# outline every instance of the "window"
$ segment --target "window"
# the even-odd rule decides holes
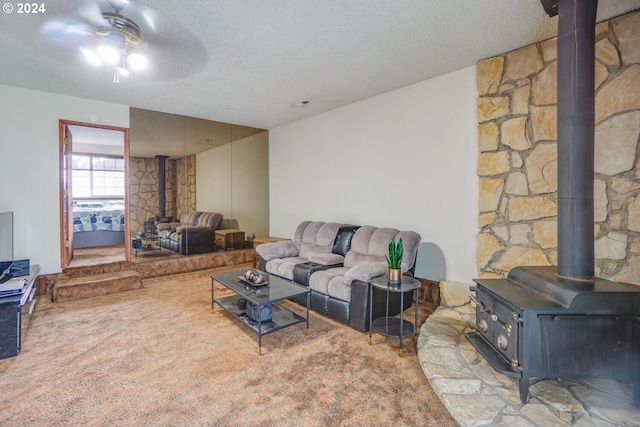
[[[124,159],[120,156],[114,156],[79,154],[74,154],[72,157],[72,190],[74,198],[87,198],[94,197],[99,198],[124,196]]]

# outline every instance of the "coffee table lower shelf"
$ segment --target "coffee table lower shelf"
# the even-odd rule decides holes
[[[262,354],[261,347],[261,336],[265,335],[299,323],[306,322],[306,318],[295,313],[275,303],[272,303],[272,320],[270,321],[259,323],[253,320],[246,315],[246,310],[238,308],[238,301],[240,297],[235,295],[214,299],[214,302],[223,308],[259,335],[260,340],[259,347],[259,354]]]

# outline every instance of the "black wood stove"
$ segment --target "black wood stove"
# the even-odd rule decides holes
[[[640,286],[597,279],[589,283],[559,279],[555,267],[516,267],[510,271],[507,279],[478,279],[476,289],[476,331],[467,333],[467,338],[496,371],[519,379],[519,391],[522,402],[526,402],[530,378],[605,378],[634,383],[634,403],[640,407]]]
[[[559,13],[558,38],[558,267],[517,267],[511,270],[506,279],[477,279],[476,294],[476,330],[465,335],[496,371],[519,379],[519,391],[522,402],[526,402],[530,378],[607,378],[632,383],[635,405],[640,407],[640,286],[594,278],[593,192],[594,172],[594,120],[595,27],[597,0],[541,0],[545,10],[552,16]]]

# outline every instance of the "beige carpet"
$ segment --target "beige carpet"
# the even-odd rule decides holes
[[[397,341],[376,336],[372,347],[367,344],[367,336],[312,312],[310,332],[306,337],[303,323],[263,337],[263,356],[258,355],[257,335],[219,308],[212,314],[210,271],[144,281],[145,289],[57,304],[40,300],[23,344],[23,350],[17,357],[0,361],[0,425],[17,426],[370,426],[452,426],[456,425],[432,391],[419,365],[413,343],[407,346],[403,359],[397,356]],[[302,308],[287,301],[287,306],[303,313]]]

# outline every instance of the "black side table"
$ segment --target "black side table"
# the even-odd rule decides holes
[[[399,338],[400,347],[399,356],[403,357],[403,338],[411,337],[417,333],[418,317],[418,298],[416,298],[415,309],[415,319],[414,323],[404,319],[404,313],[400,311],[400,317],[389,316],[389,293],[400,293],[401,303],[401,307],[403,307],[404,301],[404,294],[409,293],[412,298],[413,292],[420,288],[421,284],[417,279],[411,277],[403,276],[399,285],[389,285],[387,276],[381,276],[370,280],[369,299],[369,319],[370,323],[369,342],[370,346],[372,343],[372,334],[373,330],[384,336],[395,338]],[[386,291],[386,316],[372,320],[373,287]]]

